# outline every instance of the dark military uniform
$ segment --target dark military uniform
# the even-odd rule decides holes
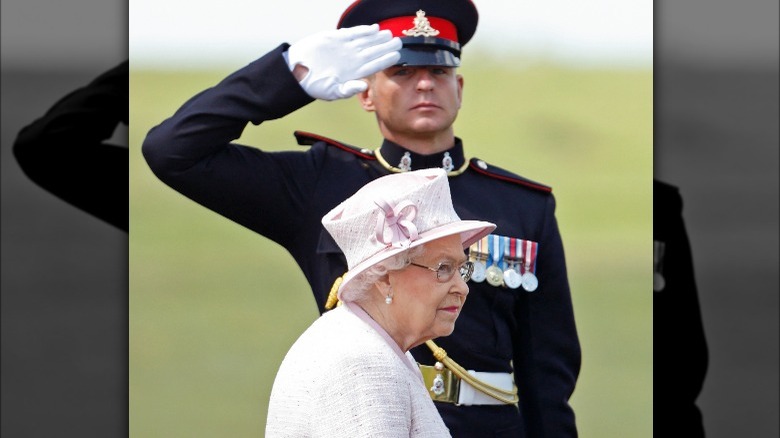
[[[682,214],[683,203],[678,188],[654,179],[653,205],[654,227],[654,293],[653,297],[654,321],[654,435],[659,437],[678,436],[689,438],[705,437],[701,413],[695,402],[701,391],[708,364],[708,352],[703,327],[693,266],[692,254]]]
[[[282,245],[294,257],[311,286],[320,312],[324,312],[326,299],[334,281],[348,269],[341,251],[320,223],[323,215],[371,180],[390,173],[374,152],[310,134],[296,132],[299,143],[312,146],[306,150],[270,152],[230,143],[239,137],[249,121],[256,125],[285,115],[313,101],[293,78],[282,54],[289,46],[285,44],[187,101],[174,115],[149,131],[143,145],[143,154],[154,173],[169,186],[202,205]],[[450,403],[436,403],[453,436],[576,437],[574,414],[567,401],[574,389],[580,366],[580,354],[561,240],[554,215],[555,202],[549,188],[473,159],[467,162],[460,139],[448,153],[455,167],[450,182],[455,209],[462,219],[484,219],[497,224],[496,234],[531,240],[539,244],[537,268],[539,287],[534,293],[470,282],[471,293],[451,336],[435,340],[456,361],[468,370],[514,373],[519,393],[519,409],[514,405],[456,406]],[[410,153],[412,168],[442,167],[443,154],[422,156]],[[398,163],[406,150],[386,140],[381,147],[381,156],[389,163]],[[424,344],[411,351],[420,363],[434,365],[430,351]]]
[[[124,231],[128,231],[128,148],[107,143],[119,123],[128,124],[128,61],[125,61],[101,74],[88,84],[69,93],[60,99],[42,116],[23,128],[19,133],[13,147],[14,156],[25,174],[38,185],[70,204]]]

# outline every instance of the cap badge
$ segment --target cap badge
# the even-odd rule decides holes
[[[404,30],[401,32],[405,35],[415,37],[422,36],[426,37],[437,36],[440,32],[432,27],[431,26],[429,20],[425,16],[425,12],[422,10],[418,10],[416,13],[416,17],[413,19],[414,27],[410,29]]]

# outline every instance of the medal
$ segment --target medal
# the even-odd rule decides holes
[[[485,281],[486,277],[486,262],[479,260],[474,263],[474,269],[471,276],[471,280],[478,283]]]
[[[471,280],[477,283],[485,282],[487,268],[486,261],[488,257],[485,251],[487,248],[487,236],[486,236],[471,245],[469,249],[469,260],[473,262],[474,266],[474,269],[471,276]]]
[[[523,272],[521,279],[521,286],[528,292],[534,292],[538,286],[538,280],[534,273],[535,271],[536,256],[538,249],[538,243],[528,240],[523,240],[520,244],[524,253],[522,258],[523,262],[522,268]]]
[[[507,268],[503,274],[503,280],[507,287],[513,289],[517,289],[521,284],[521,276],[518,269],[515,267],[517,263],[517,239],[504,236],[504,257]]]
[[[487,268],[486,274],[486,278],[489,284],[496,287],[503,285],[503,271],[495,265],[493,265]]]
[[[663,242],[654,240],[653,245],[653,292],[661,292],[665,287],[665,279],[663,275],[663,263],[665,248],[665,243]]]
[[[489,254],[492,262],[491,266],[487,268],[486,274],[486,278],[489,284],[496,287],[503,285],[503,271],[499,265],[501,261],[503,252],[500,249],[500,244],[501,240],[499,236],[490,234],[488,237]]]
[[[529,292],[532,292],[536,290],[538,286],[538,280],[534,274],[530,272],[525,272],[521,278],[521,283],[524,289]]]
[[[509,288],[513,289],[517,289],[521,284],[521,275],[513,267],[504,271],[503,276],[503,281]]]

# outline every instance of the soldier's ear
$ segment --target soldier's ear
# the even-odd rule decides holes
[[[464,80],[462,75],[458,74],[456,76],[458,91],[457,97],[458,95],[458,109],[460,109],[462,104],[463,96],[463,92]]]
[[[369,85],[366,90],[363,91],[358,94],[359,101],[360,99],[361,107],[366,111],[371,112],[375,111],[371,82],[368,82]]]

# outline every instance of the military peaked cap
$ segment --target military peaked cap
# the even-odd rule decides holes
[[[391,30],[393,36],[400,37],[403,43],[399,65],[418,66],[436,65],[452,67],[460,66],[461,49],[473,36],[477,28],[478,15],[475,5],[469,0],[357,0],[348,7],[339,20],[337,28],[350,27],[378,23],[381,29]]]

